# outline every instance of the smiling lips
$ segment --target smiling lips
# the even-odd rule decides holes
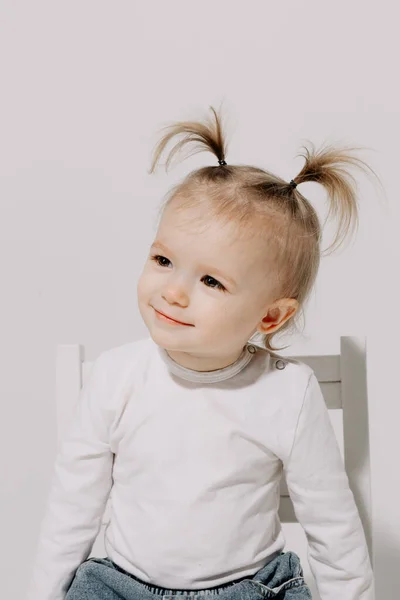
[[[155,311],[157,318],[166,322],[168,322],[172,324],[177,324],[189,326],[193,326],[193,325],[186,323],[181,322],[174,319],[157,310],[153,307]]]

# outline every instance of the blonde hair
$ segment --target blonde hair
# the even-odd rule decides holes
[[[259,236],[269,245],[268,262],[273,255],[274,271],[279,274],[279,284],[276,290],[276,298],[295,298],[302,309],[313,287],[317,274],[322,253],[320,247],[322,232],[317,213],[309,201],[290,183],[263,169],[247,165],[235,165],[225,164],[227,146],[221,123],[221,116],[211,107],[212,115],[201,121],[185,121],[167,125],[165,133],[155,147],[149,173],[153,173],[167,144],[174,137],[183,134],[184,138],[177,142],[169,152],[165,166],[167,171],[175,154],[188,144],[194,144],[193,149],[187,156],[203,151],[211,151],[221,164],[197,169],[189,173],[182,182],[172,188],[161,207],[162,212],[175,199],[179,199],[177,210],[184,210],[207,203],[210,217],[237,224],[239,236],[251,232],[252,237]],[[357,182],[346,167],[353,166],[375,173],[365,162],[350,153],[357,148],[323,147],[317,151],[311,143],[311,150],[304,146],[305,154],[299,154],[305,158],[304,166],[293,181],[298,185],[304,182],[317,182],[323,185],[327,192],[329,204],[327,219],[333,217],[337,225],[336,236],[326,252],[334,251],[354,232],[358,223],[358,206],[356,196]],[[276,331],[262,336],[261,342],[269,351],[279,350],[272,347],[272,337],[295,323],[293,316]]]

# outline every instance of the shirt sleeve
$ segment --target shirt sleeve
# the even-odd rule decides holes
[[[67,432],[59,446],[44,518],[42,522],[26,600],[63,600],[78,567],[89,555],[101,526],[101,520],[112,485],[112,472],[113,456],[109,444],[109,428],[111,420],[110,410],[106,408],[105,373],[102,354],[94,363],[80,395],[72,417],[67,427]]]
[[[374,579],[364,531],[339,448],[322,392],[314,372],[310,377],[297,424],[291,452],[284,466],[286,481],[297,519],[303,528],[308,542],[308,561],[315,580],[321,600],[374,600]]]

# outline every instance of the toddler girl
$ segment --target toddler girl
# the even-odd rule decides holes
[[[151,173],[169,141],[180,134],[185,136],[171,150],[166,164],[183,145],[197,143],[193,149],[211,151],[217,164],[194,170],[166,197],[157,232],[138,284],[138,306],[150,336],[106,351],[96,359],[58,452],[48,505],[42,527],[27,600],[170,600],[176,596],[256,600],[267,598],[306,600],[312,598],[297,554],[284,550],[285,542],[278,515],[281,476],[284,472],[296,515],[307,536],[309,562],[322,600],[373,600],[373,576],[364,532],[320,387],[312,370],[302,362],[277,356],[271,339],[294,321],[314,285],[320,258],[321,228],[314,208],[298,189],[301,183],[313,181],[324,185],[330,201],[330,211],[337,219],[337,233],[331,248],[337,247],[353,229],[357,215],[355,181],[345,167],[370,168],[348,151],[328,147],[319,151],[305,149],[305,165],[290,183],[258,167],[228,164],[220,116],[212,107],[212,117],[202,122],[180,122],[169,127],[155,149]],[[105,532],[106,557],[89,557],[110,492],[110,519]]]

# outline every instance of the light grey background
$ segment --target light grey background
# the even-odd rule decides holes
[[[340,334],[368,335],[374,358],[370,382],[374,525],[378,598],[394,598],[400,552],[399,499],[399,327],[398,323],[400,242],[399,193],[399,10],[395,2],[338,1],[334,3],[316,1],[269,2],[263,1],[88,1],[0,1],[0,212],[1,492],[1,596],[22,600],[48,491],[56,447],[54,381],[55,344],[82,342],[89,360],[103,350],[147,335],[136,304],[136,284],[154,232],[157,206],[168,189],[194,167],[216,163],[214,156],[203,153],[188,159],[167,174],[161,169],[151,177],[147,172],[158,128],[172,120],[201,117],[210,105],[225,105],[230,143],[226,162],[261,165],[289,180],[300,171],[304,159],[296,157],[306,139],[318,145],[326,141],[370,148],[358,154],[378,172],[386,189],[386,200],[370,179],[358,174],[361,215],[357,242],[322,262],[318,283],[309,304],[305,331],[294,337],[290,352],[338,352]],[[326,208],[324,190],[315,184],[302,184],[301,190],[317,207],[323,220]]]

